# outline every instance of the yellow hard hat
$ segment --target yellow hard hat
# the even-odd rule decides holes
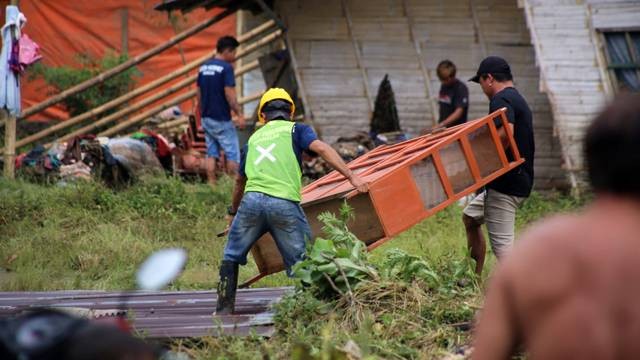
[[[292,119],[295,112],[295,105],[292,99],[286,90],[279,88],[270,88],[265,92],[261,98],[258,110],[259,122],[263,124],[267,121],[263,116],[262,109],[264,105],[270,101],[278,99],[287,101],[287,102],[291,103],[291,117]]]

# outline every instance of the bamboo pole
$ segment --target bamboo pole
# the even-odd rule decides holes
[[[261,98],[265,91],[260,91],[250,95],[246,96],[239,99],[238,102],[241,105],[257,100]]]
[[[126,121],[120,123],[98,134],[98,136],[110,136],[117,133],[119,131],[125,129],[139,121],[143,120],[160,112],[170,107],[178,104],[182,102],[191,98],[196,95],[197,91],[196,89],[192,89],[181,95],[173,99],[166,103],[159,105],[140,114]]]
[[[0,117],[5,127],[5,145],[3,150],[4,156],[3,176],[8,179],[15,179],[15,171],[16,127],[16,116],[9,114],[8,110],[4,109],[0,109]],[[18,0],[11,0],[10,4],[16,6],[20,5]],[[15,41],[18,39],[12,39]]]
[[[168,121],[157,125],[157,128],[162,129],[171,129],[178,126],[189,123],[188,122],[188,116],[183,116],[177,119]]]
[[[98,134],[98,136],[111,136],[118,133],[118,132],[131,126],[170,107],[180,103],[191,98],[197,94],[197,90],[193,89],[161,105],[155,107],[128,120],[120,123]],[[239,99],[238,103],[243,104],[258,99],[262,96],[263,92],[259,92],[244,98]]]
[[[239,10],[236,14],[236,33],[239,37],[244,33],[245,19],[245,10]],[[244,82],[244,77],[240,77],[236,83],[236,94],[243,94]],[[236,66],[242,66],[244,62],[243,59],[238,59],[236,62]],[[244,113],[244,108],[243,111]]]
[[[63,141],[88,132],[108,123],[118,119],[130,113],[138,110],[185,87],[196,81],[197,75],[193,75],[177,84],[130,107],[108,116],[86,126],[62,137],[58,140]],[[248,46],[240,53],[238,53],[237,57],[245,56],[282,35],[282,31],[278,30]],[[238,70],[235,76],[239,76],[258,67],[260,63],[256,60]]]
[[[191,36],[199,32],[230,15],[236,11],[236,7],[231,7],[212,18],[204,21],[192,27],[173,37],[164,43],[158,45],[137,56],[136,56],[121,64],[104,72],[93,78],[76,85],[25,110],[20,114],[19,118],[24,118],[37,113],[65,99],[71,95],[78,93],[104,81],[138,64],[163,51]]]
[[[189,77],[166,89],[146,98],[139,102],[110,115],[100,119],[68,134],[58,139],[58,141],[65,141],[76,136],[88,133],[104,125],[119,119],[129,114],[139,110],[159,100],[179,91],[184,88],[192,84],[197,78],[197,74]],[[238,70],[236,77],[241,75],[258,67],[259,65],[257,60]]]
[[[5,178],[10,179],[14,179],[15,175],[15,156],[16,124],[16,116],[10,115],[6,109],[0,109],[0,116],[4,119],[5,125],[5,135],[4,158],[4,165],[3,174]]]
[[[187,73],[199,66],[210,58],[214,56],[216,52],[212,51],[177,70],[153,81],[130,92],[97,107],[89,111],[47,128],[39,132],[26,137],[20,140],[16,144],[18,148],[27,145],[68,127],[75,125],[83,121],[96,116],[117,106],[121,105],[130,100]],[[242,35],[239,39],[240,42],[244,42],[249,41],[270,28],[274,25],[274,21],[267,21],[261,25]],[[238,53],[239,57],[248,53],[245,49],[244,54]],[[247,47],[252,51],[256,49],[252,47]]]
[[[210,54],[207,54],[180,69],[161,78],[155,80],[145,85],[95,108],[89,111],[47,128],[39,132],[26,137],[18,141],[18,147],[32,143],[61,130],[77,124],[122,104],[142,94],[182,75],[195,68],[208,59]],[[214,54],[215,52],[210,53]]]

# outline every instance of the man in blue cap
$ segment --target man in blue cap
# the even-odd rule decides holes
[[[497,56],[489,56],[482,61],[475,76],[469,80],[480,84],[483,91],[490,101],[489,113],[505,108],[511,132],[514,136],[520,155],[525,159],[524,163],[488,184],[485,191],[476,196],[463,211],[463,217],[471,256],[476,262],[476,274],[481,274],[485,258],[486,244],[481,229],[482,223],[486,224],[492,249],[499,261],[507,253],[513,244],[514,239],[516,210],[530,194],[533,184],[535,147],[532,120],[532,113],[526,101],[514,87],[513,78],[510,67],[506,60]],[[497,120],[496,125],[503,136],[502,121]]]

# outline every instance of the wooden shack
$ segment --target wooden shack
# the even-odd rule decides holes
[[[524,12],[514,0],[279,0],[274,3],[278,14],[288,26],[292,52],[297,61],[300,76],[314,124],[321,132],[324,140],[331,142],[342,136],[368,130],[373,104],[379,83],[388,73],[395,95],[402,129],[411,137],[418,135],[421,129],[430,128],[436,119],[438,110],[437,100],[440,86],[436,73],[436,66],[441,60],[450,59],[458,66],[458,78],[467,83],[470,93],[469,120],[488,114],[488,100],[478,85],[466,82],[475,72],[480,61],[487,55],[500,55],[507,59],[512,67],[517,87],[527,99],[533,111],[537,148],[535,165],[537,189],[564,188],[568,183],[566,173],[562,166],[561,146],[554,134],[553,117],[548,97],[539,90],[540,75],[535,62],[536,57],[527,26]]]

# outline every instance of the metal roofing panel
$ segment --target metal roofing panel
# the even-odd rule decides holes
[[[138,291],[125,293],[127,317],[132,318],[132,326],[137,333],[150,338],[161,338],[190,337],[211,335],[216,336],[222,333],[226,335],[246,335],[253,333],[264,336],[273,334],[271,306],[280,300],[285,293],[292,288],[284,287],[280,288],[240,289],[237,294],[236,309],[237,315],[213,316],[217,297],[215,291],[158,291],[154,292]],[[0,292],[0,316],[9,316],[36,307],[52,307],[66,309],[75,313],[87,315],[91,317],[114,316],[121,312],[123,293],[119,292],[91,291],[73,291],[33,292]]]

